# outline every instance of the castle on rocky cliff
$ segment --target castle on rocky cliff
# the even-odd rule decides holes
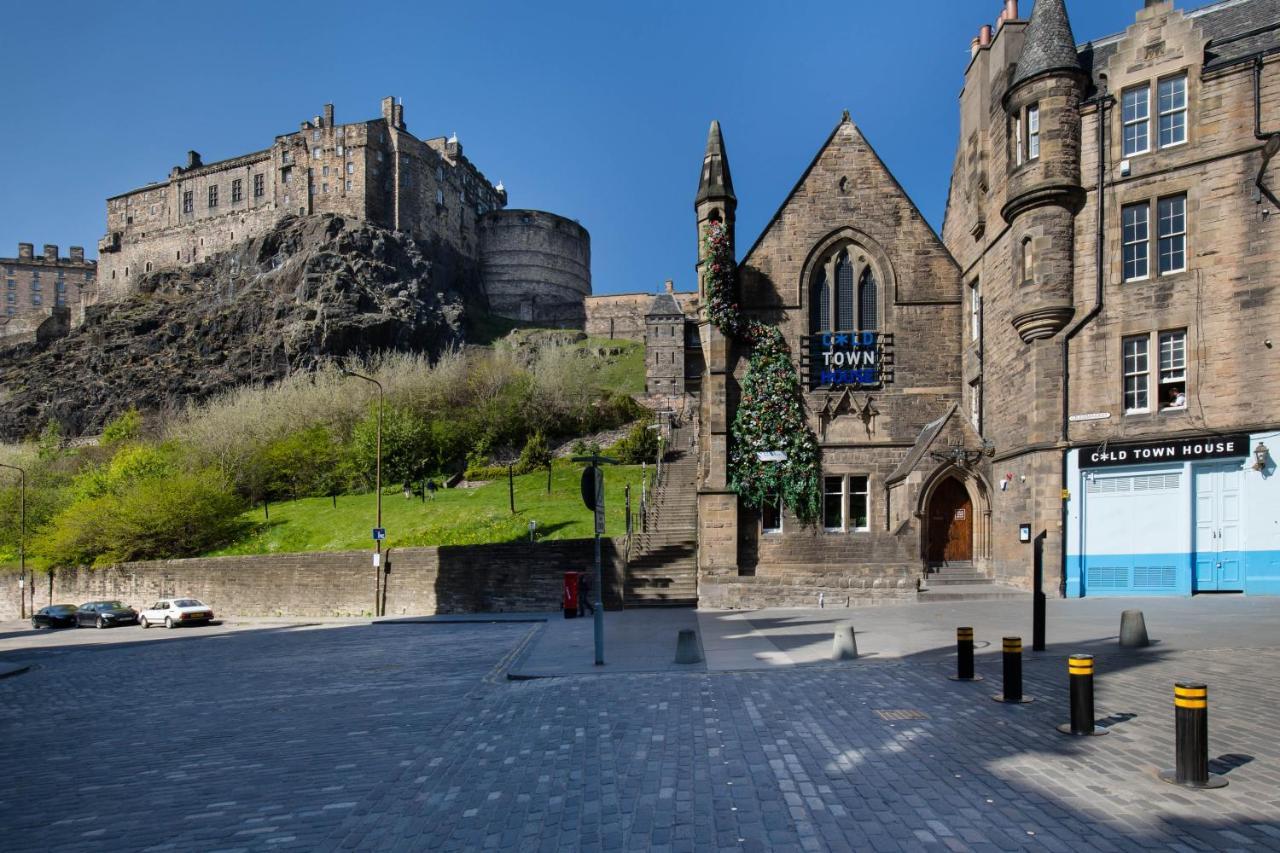
[[[500,182],[495,185],[465,157],[457,136],[420,139],[407,130],[402,105],[390,97],[382,99],[379,118],[343,124],[336,122],[332,103],[293,132],[277,136],[268,148],[206,164],[198,152],[189,150],[185,165],[172,167],[166,179],[107,199],[107,231],[100,241],[97,287],[85,302],[111,302],[131,292],[146,273],[197,263],[272,228],[284,217],[334,214],[405,232],[431,247],[442,286],[476,284],[483,290],[493,313],[523,321],[551,325],[582,325],[584,299],[591,294],[589,232],[574,220],[543,211],[507,209],[507,192]]]

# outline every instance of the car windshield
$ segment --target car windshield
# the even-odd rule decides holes
[[[126,605],[119,601],[107,601],[100,605],[102,609],[119,610],[126,609]]]
[[[193,599],[179,599],[174,601],[174,605],[178,607],[200,607],[205,606],[199,600]]]
[[[47,613],[55,615],[64,615],[74,612],[77,608],[72,605],[55,605],[47,608]]]

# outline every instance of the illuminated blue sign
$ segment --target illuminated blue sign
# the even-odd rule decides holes
[[[879,388],[893,380],[892,334],[872,331],[827,332],[804,339],[807,345],[801,348],[805,355],[802,366],[811,388],[828,387]]]

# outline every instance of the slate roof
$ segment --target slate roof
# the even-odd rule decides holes
[[[1079,70],[1080,66],[1076,44],[1067,13],[1064,0],[1036,0],[1026,32],[1023,52],[1018,62],[1011,88],[1048,71],[1069,70]]]
[[[908,476],[927,452],[939,435],[950,418],[958,408],[958,404],[952,403],[941,416],[923,427],[911,449],[902,461],[886,479],[886,484],[892,484]]]
[[[1209,71],[1232,64],[1259,52],[1280,51],[1280,0],[1225,0],[1185,13],[1185,17],[1196,22],[1204,36],[1209,40],[1203,60],[1204,71]],[[1104,68],[1117,51],[1123,34],[1115,34],[1081,46],[1079,50],[1080,63],[1097,88],[1097,70]]]
[[[648,309],[645,316],[666,315],[684,315],[672,293],[664,291],[655,296]]]

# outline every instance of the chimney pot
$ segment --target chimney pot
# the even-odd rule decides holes
[[[980,31],[979,40],[980,46],[985,48],[990,46],[992,39],[992,25],[983,25]]]
[[[58,246],[53,244],[43,244],[43,255],[45,260],[55,262],[58,260]]]
[[[1017,20],[1019,16],[1018,0],[1006,0],[1005,7],[1005,14],[1006,20]]]

